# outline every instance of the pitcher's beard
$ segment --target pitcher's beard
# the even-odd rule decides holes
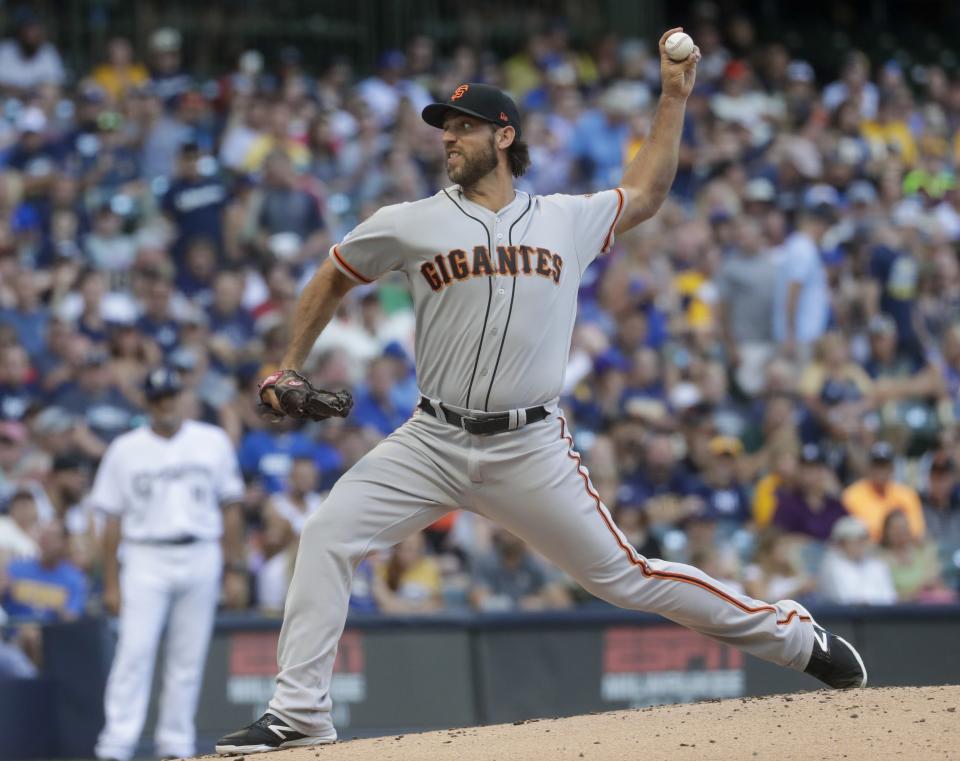
[[[460,167],[454,168],[448,165],[447,172],[450,179],[465,189],[469,188],[475,185],[485,176],[496,169],[498,161],[492,135],[488,149],[482,153],[473,157],[468,157],[461,152],[462,163]]]

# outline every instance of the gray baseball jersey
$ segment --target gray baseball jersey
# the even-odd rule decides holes
[[[384,207],[354,229],[329,254],[339,270],[358,282],[368,283],[390,271],[404,271],[410,283],[416,316],[416,371],[421,391],[427,396],[463,408],[494,412],[540,404],[556,398],[561,390],[577,308],[576,301],[582,273],[598,254],[609,250],[614,238],[614,229],[625,205],[625,195],[620,188],[589,195],[532,196],[519,191],[512,202],[496,213],[467,199],[456,185],[420,201]]]

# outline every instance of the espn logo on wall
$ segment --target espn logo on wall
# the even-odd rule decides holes
[[[705,699],[739,697],[745,693],[744,657],[741,652],[692,631],[672,626],[618,627],[607,629],[603,636],[601,696],[604,701],[635,707],[692,702]]]

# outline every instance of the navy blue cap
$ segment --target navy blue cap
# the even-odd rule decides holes
[[[143,387],[146,398],[152,401],[167,396],[176,395],[182,391],[183,386],[180,374],[173,368],[164,366],[153,369],[147,374]]]
[[[493,86],[479,83],[465,83],[458,86],[446,101],[430,104],[423,109],[422,118],[428,124],[437,128],[443,128],[443,121],[447,112],[452,110],[482,119],[495,124],[500,127],[513,126],[519,139],[521,132],[520,116],[517,106],[507,94]]]

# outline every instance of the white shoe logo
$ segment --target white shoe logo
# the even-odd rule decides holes
[[[267,729],[268,729],[275,733],[280,740],[283,741],[287,740],[286,732],[292,732],[296,731],[291,728],[284,725],[268,725]]]
[[[819,630],[815,627],[813,630],[813,634],[816,641],[824,653],[828,653],[828,639],[827,632],[821,629]]]

